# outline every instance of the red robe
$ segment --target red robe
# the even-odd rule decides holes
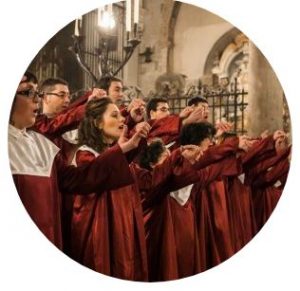
[[[175,141],[178,139],[181,127],[181,120],[179,116],[177,115],[171,115],[160,119],[150,120],[148,121],[149,125],[150,123],[151,129],[148,135],[148,140],[150,140],[154,138],[161,138],[163,141],[165,145],[170,144],[170,143]]]
[[[104,191],[100,189],[94,193],[84,197],[79,195],[75,197],[72,221],[72,229],[71,233],[72,241],[72,257],[81,263],[101,273],[122,279],[141,281],[148,281],[146,245],[140,196],[136,183],[111,191]],[[97,153],[90,149],[85,148],[84,150],[79,150],[76,154],[76,162],[78,166],[83,165],[95,159]],[[119,179],[116,173],[115,180]]]
[[[227,203],[226,187],[222,179],[216,179],[204,188],[202,184],[196,183],[192,190],[192,195],[195,207],[199,239],[199,243],[201,262],[201,272],[222,262],[234,254],[233,244],[232,243],[230,230],[229,215]],[[230,153],[230,150],[236,152],[238,148],[238,138],[229,138],[222,144],[218,146],[213,146],[206,151],[216,157],[224,155],[226,156],[226,151]],[[225,149],[218,155],[218,148]],[[237,175],[240,171],[234,173],[232,171],[232,176]]]
[[[244,184],[245,174],[238,176],[234,176],[230,177],[224,181],[226,183],[227,203],[232,243],[234,252],[238,251],[253,238],[256,232],[256,222],[254,213],[254,209],[252,201],[252,197],[251,186]],[[267,138],[259,140],[252,146],[248,152],[242,152],[241,156],[242,158],[243,172],[248,172],[252,168],[256,161],[258,161],[267,156],[274,154],[274,144],[273,137],[271,136]]]
[[[132,183],[132,177],[129,170],[127,161],[120,148],[116,146],[91,163],[79,168],[72,166],[66,166],[64,161],[58,153],[59,149],[51,142],[41,135],[33,131],[23,132],[10,125],[9,132],[9,146],[10,164],[15,184],[19,195],[24,205],[32,219],[49,240],[61,249],[63,244],[62,240],[61,225],[61,192],[71,193],[77,191],[83,194],[87,194],[92,192],[96,189],[112,189]],[[121,173],[118,180],[115,179],[115,173]]]
[[[190,191],[192,184],[198,182],[198,186],[208,183],[213,180],[221,174],[236,173],[236,159],[223,161],[218,165],[211,166],[205,169],[196,172],[195,169],[200,169],[215,161],[220,159],[222,151],[230,153],[228,145],[222,147],[218,147],[214,157],[211,153],[202,157],[199,162],[192,167],[188,166],[179,159],[175,160],[178,151],[173,152],[171,158],[162,165],[155,168],[154,173],[158,168],[165,167],[165,172],[172,173],[171,178],[167,179],[167,184],[163,188],[148,191],[145,196],[146,198],[143,204],[148,253],[150,281],[161,281],[177,279],[197,274],[201,271],[198,237],[193,203],[189,198],[179,204],[174,197],[169,195],[170,192],[188,186],[184,191]],[[236,146],[232,145],[231,153]]]
[[[278,202],[281,196],[282,191],[284,187],[287,176],[289,169],[289,163],[287,158],[291,149],[289,148],[273,157],[260,162],[253,168],[251,172],[252,176],[252,195],[253,203],[255,211],[255,216],[257,227],[257,232],[261,229],[268,219],[272,213]]]

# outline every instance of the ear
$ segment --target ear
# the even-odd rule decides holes
[[[150,110],[150,119],[156,118],[155,117],[155,115],[156,111],[152,110]]]
[[[100,121],[98,124],[96,119],[95,118],[93,121],[94,122],[94,126],[100,129],[100,130],[103,129],[103,121]]]
[[[49,104],[50,100],[50,97],[47,95],[43,95],[42,102],[42,103]]]

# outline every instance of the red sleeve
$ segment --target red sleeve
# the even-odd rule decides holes
[[[234,176],[239,175],[242,171],[241,160],[236,158],[233,154],[225,158],[218,162],[196,171],[194,167],[186,167],[184,164],[182,167],[175,170],[170,185],[170,191],[174,191],[182,188],[191,184],[198,183],[205,185],[207,185],[212,182],[224,176]]]
[[[255,178],[253,182],[253,186],[256,187],[267,187],[272,185],[283,176],[284,176],[288,173],[289,169],[289,162],[287,158],[278,162],[270,171],[266,171]]]
[[[242,157],[242,162],[245,167],[250,166],[253,164],[265,159],[268,157],[275,155],[275,145],[274,143],[273,136],[269,136],[269,137],[262,139],[258,141],[250,148],[248,152],[244,153]]]
[[[85,113],[85,105],[88,99],[92,92],[88,91],[86,94],[80,97],[69,105],[69,107],[58,115],[57,117],[53,118],[47,118],[47,116],[43,115],[38,116],[34,125],[32,129],[44,135],[46,135],[51,139],[61,135],[66,132],[77,128],[80,122],[83,118]]]
[[[77,128],[80,122],[83,118],[85,113],[85,105],[80,105],[80,106],[69,108],[65,111],[59,114],[53,118],[48,118],[44,115],[39,116],[36,121],[32,129],[44,135],[48,136],[52,139],[56,137],[61,135],[66,132]]]
[[[177,140],[180,132],[181,122],[181,120],[178,115],[171,115],[164,118],[156,120],[153,120],[149,121],[150,126],[151,124],[151,129],[148,135],[148,139],[159,138],[163,140],[164,144],[167,144],[173,141]]]
[[[249,170],[248,171],[255,180],[255,177],[259,175],[282,160],[286,159],[290,153],[290,149],[291,149],[290,147],[275,156],[271,157],[267,159],[263,160],[256,164]]]
[[[88,194],[94,192],[116,189],[133,183],[133,179],[125,156],[122,152],[120,147],[117,145],[107,150],[92,161],[78,167],[70,166],[66,166],[63,160],[59,156],[56,160],[56,163],[58,174],[59,187],[62,192],[73,193]]]
[[[225,140],[222,144],[218,145],[211,146],[208,150],[204,152],[203,156],[194,164],[194,168],[198,170],[218,161],[224,158],[229,155],[233,154],[234,152],[235,154],[238,149],[239,140],[237,137],[233,137]]]
[[[84,151],[78,150],[76,154],[76,162],[77,166],[80,166],[85,165],[89,163],[95,159],[96,158],[95,155],[88,151]]]
[[[172,152],[171,156],[166,159],[162,164],[157,166],[151,171],[135,166],[135,171],[137,178],[139,189],[142,191],[152,191],[156,188],[160,188],[165,184],[167,184],[177,165],[181,162],[182,158],[179,150],[175,150],[177,151]]]
[[[89,97],[92,93],[92,91],[87,91],[84,95],[78,98],[70,104],[68,109],[80,106],[81,105],[87,104],[85,103],[87,102]]]

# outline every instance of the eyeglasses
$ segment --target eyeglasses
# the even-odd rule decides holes
[[[57,93],[44,92],[41,94],[46,95],[53,95],[63,99],[63,98],[70,97],[70,93],[65,92]]]
[[[15,93],[18,95],[27,96],[25,97],[31,98],[35,98],[40,97],[43,95],[40,92],[32,90],[25,90],[27,91],[22,91]]]

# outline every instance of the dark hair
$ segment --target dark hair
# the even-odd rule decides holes
[[[41,85],[41,91],[53,90],[53,88],[54,86],[59,84],[62,85],[69,86],[68,82],[63,79],[59,78],[49,78],[45,80],[44,80]]]
[[[153,164],[157,163],[161,155],[166,149],[166,148],[162,140],[157,138],[158,139],[155,139],[140,153],[139,158],[139,166],[146,169],[151,170],[151,164]]]
[[[215,135],[216,131],[213,125],[207,122],[200,122],[198,123],[193,123],[185,125],[182,129],[180,133],[180,141],[181,145],[190,145],[188,144],[194,145],[198,145],[206,138],[211,138]]]
[[[208,103],[207,99],[201,96],[194,96],[196,97],[192,97],[188,102],[188,106],[196,105],[196,106],[200,103],[205,103],[209,104]]]
[[[156,111],[157,109],[158,102],[159,103],[168,103],[168,100],[166,98],[162,97],[156,97],[151,99],[150,99],[147,104],[146,109],[147,115],[149,119],[150,117],[150,112],[151,110]]]
[[[113,103],[110,98],[100,98],[102,99],[97,99],[89,101],[86,105],[85,116],[79,125],[78,136],[79,141],[79,145],[86,145],[92,148],[98,152],[102,152],[107,146],[107,145],[104,141],[103,135],[103,131],[98,128],[97,126],[102,119],[105,112],[109,104]]]
[[[116,77],[110,76],[105,76],[103,77],[98,81],[97,86],[98,87],[104,90],[108,93],[109,87],[110,87],[112,82],[121,82],[122,84],[122,80]]]
[[[38,84],[38,80],[36,76],[36,75],[29,71],[26,71],[24,74],[24,75],[26,78],[25,82],[31,82],[35,84]]]
[[[26,78],[27,79],[23,82],[31,82],[35,84],[38,84],[38,80],[36,76],[36,75],[29,71],[26,71],[24,74],[24,75]],[[13,110],[14,112],[16,100],[16,94],[13,100],[10,112],[10,121],[9,121],[12,125],[12,119],[11,121]]]

